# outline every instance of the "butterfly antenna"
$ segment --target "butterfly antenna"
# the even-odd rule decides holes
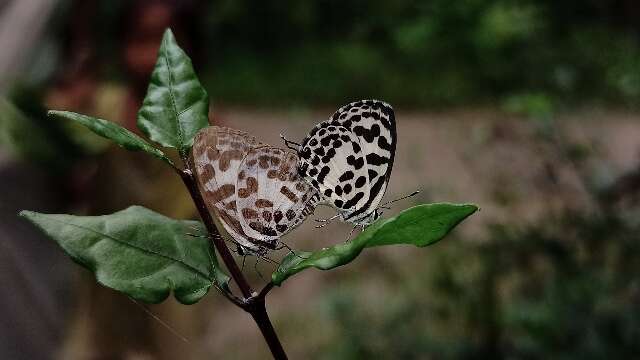
[[[126,297],[130,300],[143,310],[146,314],[150,316],[164,327],[169,331],[175,336],[187,344],[189,344],[190,343],[188,339],[180,334],[179,332],[172,327],[167,323],[163,321],[160,317],[155,314],[146,307],[141,304],[134,299],[130,297]]]
[[[285,147],[286,145],[288,148],[293,150],[297,152],[300,150],[301,144],[298,143],[287,139],[284,134],[280,133],[281,140],[282,138],[285,143]],[[295,146],[290,146],[290,144],[296,145]]]
[[[243,271],[245,266],[245,263],[247,255],[243,255],[242,262],[241,271]]]
[[[408,195],[406,195],[400,198],[393,200],[390,201],[380,206],[380,208],[391,209],[387,206],[401,200],[403,200],[414,196],[420,193],[420,192],[421,191],[417,190],[412,193]]]

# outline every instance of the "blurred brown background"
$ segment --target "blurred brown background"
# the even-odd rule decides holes
[[[46,109],[72,110],[115,121],[135,131],[135,115],[142,101],[164,29],[171,26],[211,97],[210,122],[249,131],[267,143],[280,144],[279,132],[298,140],[315,124],[349,101],[375,97],[395,105],[399,142],[387,200],[420,189],[421,195],[398,204],[387,216],[415,203],[442,201],[479,203],[481,210],[444,241],[426,249],[403,247],[368,250],[352,264],[331,272],[306,271],[270,293],[267,306],[286,350],[292,359],[439,359],[636,358],[640,352],[640,243],[637,199],[640,186],[640,51],[639,4],[623,0],[553,1],[549,0],[399,1],[138,1],[0,1],[0,260],[0,359],[269,359],[268,349],[251,319],[213,291],[197,305],[181,306],[173,299],[149,307],[96,284],[91,274],[72,263],[57,246],[15,215],[20,209],[89,215],[107,214],[137,203],[175,218],[195,218],[195,211],[178,178],[155,159],[116,148],[81,128],[45,118]],[[351,227],[335,223],[318,231],[311,220],[284,240],[295,249],[314,249],[344,241]],[[263,283],[250,258],[244,271],[256,286]],[[260,261],[256,269],[267,276],[274,266]],[[318,208],[316,217],[324,218],[332,212]]]

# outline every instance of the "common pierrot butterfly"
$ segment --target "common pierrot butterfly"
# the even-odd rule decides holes
[[[211,126],[199,131],[195,138],[192,152],[198,186],[208,209],[238,245],[241,253],[246,254],[264,255],[269,249],[276,249],[279,238],[287,233],[303,222],[305,218],[313,212],[319,199],[318,191],[304,181],[297,171],[298,157],[295,153],[265,144],[244,132],[223,127]]]
[[[334,207],[339,213],[335,216],[356,225],[368,225],[380,217],[379,206],[387,188],[394,161],[397,139],[394,111],[389,104],[376,100],[362,100],[343,106],[327,120],[316,125],[300,144],[284,139],[287,146],[297,151],[299,156],[298,170],[300,174],[322,197],[321,203]]]

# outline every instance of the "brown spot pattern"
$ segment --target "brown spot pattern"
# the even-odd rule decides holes
[[[267,172],[267,176],[269,179],[273,179],[277,177],[278,177],[278,173],[277,171],[272,169]]]
[[[264,225],[258,222],[250,222],[249,225],[250,228],[260,233],[264,230]]]
[[[282,212],[278,210],[279,211],[274,212],[274,220],[277,224],[278,223],[282,220],[283,216],[283,214]]]
[[[260,168],[265,169],[269,168],[270,167],[269,163],[270,157],[266,155],[262,155],[258,157],[259,163]]]
[[[296,190],[300,192],[304,192],[306,190],[304,185],[300,182],[297,182],[295,188],[296,186]]]
[[[201,171],[200,174],[202,183],[207,183],[214,179],[215,175],[215,171],[214,166],[208,163],[201,167]]]
[[[242,214],[245,219],[254,219],[258,217],[258,212],[250,208],[243,208],[242,210]]]
[[[246,173],[243,169],[238,175],[238,179],[240,180],[244,180],[246,176]]]
[[[273,202],[270,201],[266,199],[259,199],[255,201],[255,206],[259,208],[273,207]]]
[[[225,204],[224,208],[228,210],[237,211],[236,202],[235,200],[234,200],[230,202],[226,204]]]
[[[242,160],[243,156],[243,152],[239,150],[227,150],[222,153],[219,160],[219,168],[221,171],[225,171],[229,169],[231,161],[234,160]]]
[[[295,217],[295,212],[293,210],[289,209],[288,211],[287,209],[286,216],[289,221],[290,221],[294,219]]]
[[[277,226],[276,224],[276,229],[279,233],[283,233],[286,232],[287,228],[288,228],[287,225],[283,224],[278,224]]]
[[[206,200],[209,200],[213,204],[220,202],[220,201],[229,197],[235,193],[235,186],[231,184],[225,184],[217,190],[212,192],[213,191],[206,191],[205,196]]]
[[[268,211],[263,211],[262,216],[265,221],[270,222],[272,219],[272,213]]]
[[[248,177],[246,180],[247,186],[246,188],[240,188],[238,192],[238,196],[242,198],[246,198],[251,194],[257,192],[258,188],[258,183],[256,178],[252,177]]]
[[[282,186],[280,190],[280,192],[284,195],[292,202],[296,203],[300,200],[299,199],[287,186]]]
[[[206,151],[207,157],[209,160],[214,161],[218,159],[220,155],[220,151],[217,149],[212,147],[208,147]]]

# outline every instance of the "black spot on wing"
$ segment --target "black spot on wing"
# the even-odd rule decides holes
[[[361,152],[361,148],[359,144],[355,141],[351,143],[353,148],[353,152],[356,153],[357,153]]]
[[[378,166],[384,164],[389,163],[389,158],[380,156],[374,153],[371,153],[366,155],[367,164],[376,165]]]
[[[369,169],[368,172],[369,177],[369,181],[372,182],[373,179],[378,176],[378,172],[372,169]]]
[[[355,207],[359,200],[363,198],[364,196],[364,192],[357,192],[355,196],[346,202],[344,204],[343,208],[347,208],[348,209],[354,207]]]
[[[325,166],[327,165],[323,166],[317,178],[318,182],[323,183],[325,178],[328,173],[329,175],[330,170],[329,166]]]
[[[366,129],[365,127],[358,125],[360,126],[355,126],[353,130],[356,135],[361,137],[365,139],[368,143],[372,143],[376,137],[380,136],[380,126],[377,124],[373,124],[371,128],[372,129]]]
[[[354,173],[351,171],[346,171],[346,172],[342,174],[339,178],[339,180],[340,182],[344,182],[350,180],[354,178]]]
[[[322,159],[322,162],[326,164],[327,163],[335,156],[336,152],[336,150],[332,148],[328,150],[326,154]]]
[[[382,149],[389,151],[393,150],[392,149],[391,144],[389,144],[386,138],[382,136],[381,135],[378,139],[378,146]]]
[[[366,180],[365,176],[359,176],[355,183],[356,188],[360,188],[364,186],[366,182]]]
[[[357,170],[361,169],[364,165],[364,159],[361,157],[360,156],[357,160],[353,155],[349,155],[347,158],[347,164],[351,165],[352,166]]]

